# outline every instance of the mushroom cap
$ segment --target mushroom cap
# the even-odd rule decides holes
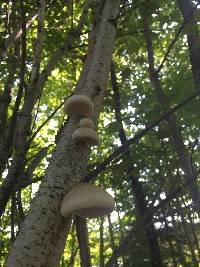
[[[83,127],[82,127],[75,130],[72,135],[72,140],[76,143],[80,142],[80,141],[84,142],[89,145],[94,146],[98,146],[100,144],[100,140],[98,135],[96,131],[94,129]]]
[[[94,105],[90,98],[84,95],[73,95],[66,100],[64,106],[64,110],[67,114],[72,115],[79,115],[87,117],[91,117],[94,111]]]
[[[82,118],[79,123],[79,127],[85,127],[94,129],[94,124],[92,120],[88,118]]]
[[[63,200],[61,204],[61,214],[63,217],[67,217],[73,212],[77,213],[76,214],[85,218],[93,218],[105,215],[106,214],[110,213],[114,210],[115,204],[115,203],[112,197],[105,191],[100,187],[95,186],[91,184],[85,183],[81,183],[76,185],[70,189],[63,199]]]

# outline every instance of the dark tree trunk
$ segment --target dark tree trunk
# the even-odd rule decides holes
[[[167,241],[169,245],[170,252],[173,264],[174,267],[177,267],[178,266],[176,258],[176,253],[174,249],[170,234],[170,231],[167,220],[166,221],[166,217],[164,217],[164,221],[167,235]]]
[[[81,263],[81,267],[91,267],[91,260],[89,247],[88,240],[88,232],[87,223],[85,218],[81,218],[80,216],[76,216],[75,218],[75,222],[77,235],[79,245],[80,257]]]
[[[187,36],[188,45],[189,53],[192,69],[193,79],[198,88],[199,91],[200,89],[200,36],[196,18],[195,16],[194,7],[194,3],[190,0],[177,0],[178,5],[181,11],[184,20],[188,21],[185,29]]]
[[[104,225],[103,227],[104,221],[104,217],[101,217],[100,222],[99,232],[100,236],[100,240],[99,255],[99,265],[100,267],[104,267],[104,235],[103,237],[104,233]]]
[[[183,267],[189,267],[187,263],[186,262],[185,256],[183,252],[182,241],[180,237],[180,229],[178,229],[176,222],[174,218],[173,213],[172,214],[172,223],[174,235],[174,239],[176,243],[177,253],[178,258],[179,256],[180,263],[181,263]],[[172,208],[169,209],[172,211]]]
[[[154,267],[159,267],[163,266],[161,256],[160,250],[158,242],[156,233],[152,222],[149,218],[149,220],[146,227],[145,225],[145,231],[149,249],[151,258],[151,265]],[[119,133],[119,137],[122,144],[127,141],[127,139],[125,131],[123,127],[123,123],[121,115],[121,110],[120,95],[115,72],[114,64],[112,62],[111,67],[111,74],[112,86],[114,94],[113,99],[114,97],[115,109],[115,117],[117,124],[118,122]],[[128,167],[127,174],[128,179],[131,183],[132,187],[132,191],[135,199],[136,205],[136,206],[141,217],[142,219],[147,209],[147,206],[144,195],[142,185],[139,181],[138,179],[139,178],[132,175],[133,169],[133,164]],[[130,153],[127,149],[126,155],[127,159],[131,159]]]
[[[192,262],[194,265],[194,266],[198,267],[198,263],[196,257],[193,243],[191,239],[191,236],[188,230],[187,223],[185,220],[181,205],[180,204],[178,199],[176,202],[176,203],[178,210],[179,216],[180,214],[182,224],[184,231],[184,232],[188,245],[191,255]]]
[[[114,251],[116,247],[115,245],[114,234],[112,225],[110,215],[108,215],[109,230],[110,236],[111,245],[112,251]],[[115,265],[113,266],[118,267],[119,266],[118,263],[117,258],[115,258]]]
[[[191,231],[193,236],[195,245],[198,252],[198,257],[200,262],[200,249],[198,237],[195,230],[194,225],[194,224],[191,214],[192,211],[190,210],[187,211],[187,216],[190,222]],[[182,202],[183,202],[185,207],[187,207],[187,206],[183,197],[182,198]]]

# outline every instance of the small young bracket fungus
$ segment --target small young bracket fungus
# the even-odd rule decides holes
[[[69,115],[80,115],[86,117],[91,117],[94,111],[94,105],[90,98],[84,95],[73,95],[67,99],[64,105],[64,111]]]
[[[113,198],[105,191],[100,187],[95,186],[87,183],[81,183],[76,185],[65,195],[65,196],[61,204],[61,215],[64,217],[68,217],[71,213],[75,212],[76,214],[85,218],[94,218],[99,217],[112,212],[114,210],[115,204]]]
[[[80,142],[84,142],[86,144],[93,146],[98,146],[100,144],[100,140],[98,135],[96,131],[94,129],[83,127],[76,129],[72,135],[72,140],[76,143]]]
[[[79,127],[83,127],[90,128],[94,129],[94,124],[92,120],[88,118],[85,118],[81,119],[79,123]]]

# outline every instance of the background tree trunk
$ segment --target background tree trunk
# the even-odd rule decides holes
[[[81,218],[80,216],[75,216],[75,221],[77,236],[79,245],[80,257],[81,263],[81,267],[91,267],[91,262],[90,251],[88,241],[88,232],[87,223],[85,218]]]
[[[196,178],[193,172],[193,168],[189,157],[185,148],[184,141],[181,134],[181,131],[178,126],[175,117],[172,115],[166,119],[169,126],[175,149],[177,154],[179,158],[180,164],[185,173],[186,178],[186,182],[189,182],[188,186],[196,211],[200,216],[200,192],[197,183]],[[163,91],[160,80],[154,66],[154,55],[150,27],[147,18],[143,18],[144,26],[144,37],[146,42],[148,58],[149,70],[149,78],[156,93],[159,101],[162,107],[165,112],[169,110],[169,103],[167,98]]]
[[[196,12],[194,12],[194,5],[192,1],[193,0],[177,0],[177,2],[180,8],[180,10],[185,21],[188,21],[186,25],[185,29],[187,36],[188,45],[189,53],[192,69],[193,79],[195,83],[197,86],[197,90],[200,90],[200,36],[198,27],[197,23]]]
[[[101,217],[100,219],[99,234],[99,238],[100,236],[99,241],[100,244],[99,249],[99,265],[100,267],[104,267],[104,217]]]
[[[160,250],[155,230],[151,218],[149,218],[149,220],[146,226],[144,226],[144,229],[146,236],[151,258],[151,263],[152,267],[160,267],[163,265],[162,262]],[[147,210],[147,205],[145,200],[145,196],[143,191],[142,184],[139,182],[138,177],[132,175],[134,162],[132,165],[129,165],[126,172],[128,180],[132,183],[131,184],[133,195],[135,199],[136,206],[140,215],[141,219],[144,217],[145,213]],[[121,108],[119,88],[117,82],[114,65],[112,62],[111,67],[111,74],[112,86],[114,94],[113,99],[114,97],[115,111],[115,118],[118,125],[119,131],[119,137],[122,145],[123,143],[127,141],[127,139],[125,131],[123,127],[123,123],[121,115]],[[126,157],[130,162],[131,158],[131,155],[129,150],[128,149],[126,153]]]

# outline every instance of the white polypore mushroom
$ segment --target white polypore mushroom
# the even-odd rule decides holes
[[[84,95],[73,95],[66,100],[64,106],[64,111],[69,115],[80,115],[84,117],[91,117],[94,111],[94,105],[90,98]]]
[[[88,118],[82,118],[79,123],[79,127],[93,128],[92,129],[94,128],[94,124],[92,120]]]
[[[88,145],[94,146],[98,146],[100,144],[100,140],[98,135],[96,131],[94,129],[83,127],[82,127],[75,130],[72,135],[72,139],[74,143],[83,142]]]
[[[78,215],[87,218],[93,218],[105,215],[110,213],[114,210],[115,204],[115,203],[112,197],[105,191],[100,187],[95,186],[87,183],[81,183],[79,184],[78,184],[73,187],[69,191],[65,196],[61,204],[61,214],[63,217],[67,217],[74,212]]]

